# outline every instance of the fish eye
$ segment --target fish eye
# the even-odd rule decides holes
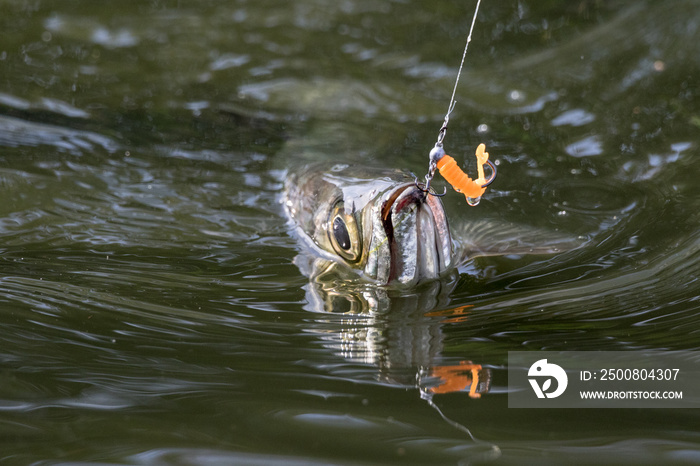
[[[351,249],[351,244],[348,230],[343,219],[339,216],[336,216],[333,222],[333,234],[335,238],[337,243],[343,250],[347,251]]]
[[[328,225],[328,237],[335,253],[336,253],[348,262],[355,262],[360,259],[362,250],[362,244],[359,230],[354,216],[345,212],[343,202],[339,200],[331,211]]]

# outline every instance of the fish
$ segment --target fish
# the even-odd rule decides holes
[[[335,164],[325,171],[313,165],[286,177],[284,206],[293,223],[321,256],[354,270],[366,280],[381,284],[395,283],[408,286],[439,277],[454,266],[452,239],[443,205],[438,197],[426,194],[415,183],[411,176],[398,170],[375,170],[343,164]]]
[[[289,170],[285,178],[282,202],[292,227],[304,245],[314,252],[314,256],[330,264],[352,271],[364,281],[380,285],[409,287],[444,276],[467,261],[480,256],[499,255],[547,254],[565,251],[582,245],[580,239],[532,229],[524,226],[496,224],[491,221],[473,221],[456,228],[459,237],[455,238],[440,197],[426,193],[416,184],[414,175],[401,170],[360,166],[341,163],[329,164],[318,163],[306,165],[296,170]]]

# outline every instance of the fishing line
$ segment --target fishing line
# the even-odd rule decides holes
[[[478,204],[487,187],[494,181],[497,173],[495,165],[489,160],[484,144],[480,144],[476,151],[476,155],[478,167],[478,178],[474,180],[464,173],[453,158],[444,152],[443,143],[449,122],[449,118],[456,105],[456,93],[475,25],[481,1],[477,0],[476,6],[452,93],[444,121],[439,131],[436,144],[429,154],[429,163],[428,172],[425,177],[426,183],[421,187],[416,178],[416,185],[426,193],[437,196],[444,196],[446,191],[438,195],[430,186],[436,170],[440,170],[443,177],[456,191],[464,194],[469,205],[474,206]],[[492,174],[488,180],[485,176],[483,167],[486,163],[490,166]]]
[[[427,390],[420,389],[421,398],[427,402],[430,407],[437,411],[441,418],[450,425],[461,432],[466,433],[475,444],[487,446],[490,448],[489,452],[484,453],[484,459],[493,460],[499,458],[501,455],[501,450],[496,444],[478,439],[471,433],[470,429],[446,416],[438,406],[434,403],[432,394],[427,392]]]
[[[448,110],[445,116],[444,122],[438,136],[438,143],[442,143],[446,132],[449,121],[449,116],[452,112],[456,104],[455,97],[461,75],[465,61],[469,45],[472,39],[472,35],[481,1],[482,0],[477,0],[477,2],[465,46],[455,82],[448,107]]]
[[[447,417],[437,405],[433,402],[432,398],[432,394],[426,393],[428,392],[421,391],[421,397],[427,402],[429,406],[436,410],[441,417],[445,421],[453,427],[468,435],[472,441],[476,442],[480,442],[471,432],[469,428]]]

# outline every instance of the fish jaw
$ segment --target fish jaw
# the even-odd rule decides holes
[[[440,200],[436,197],[425,193],[414,185],[408,182],[386,193],[371,207],[371,218],[365,220],[372,226],[366,261],[364,269],[366,275],[379,282],[389,284],[414,285],[421,281],[434,279],[453,266],[452,242],[445,214]]]

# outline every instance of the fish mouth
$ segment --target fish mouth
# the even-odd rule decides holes
[[[400,186],[387,194],[379,210],[379,221],[388,246],[383,252],[389,256],[387,265],[378,268],[384,273],[376,277],[385,283],[397,282],[404,284],[415,284],[422,280],[436,278],[452,264],[452,245],[445,214],[439,198],[429,195],[420,189],[412,182]]]

